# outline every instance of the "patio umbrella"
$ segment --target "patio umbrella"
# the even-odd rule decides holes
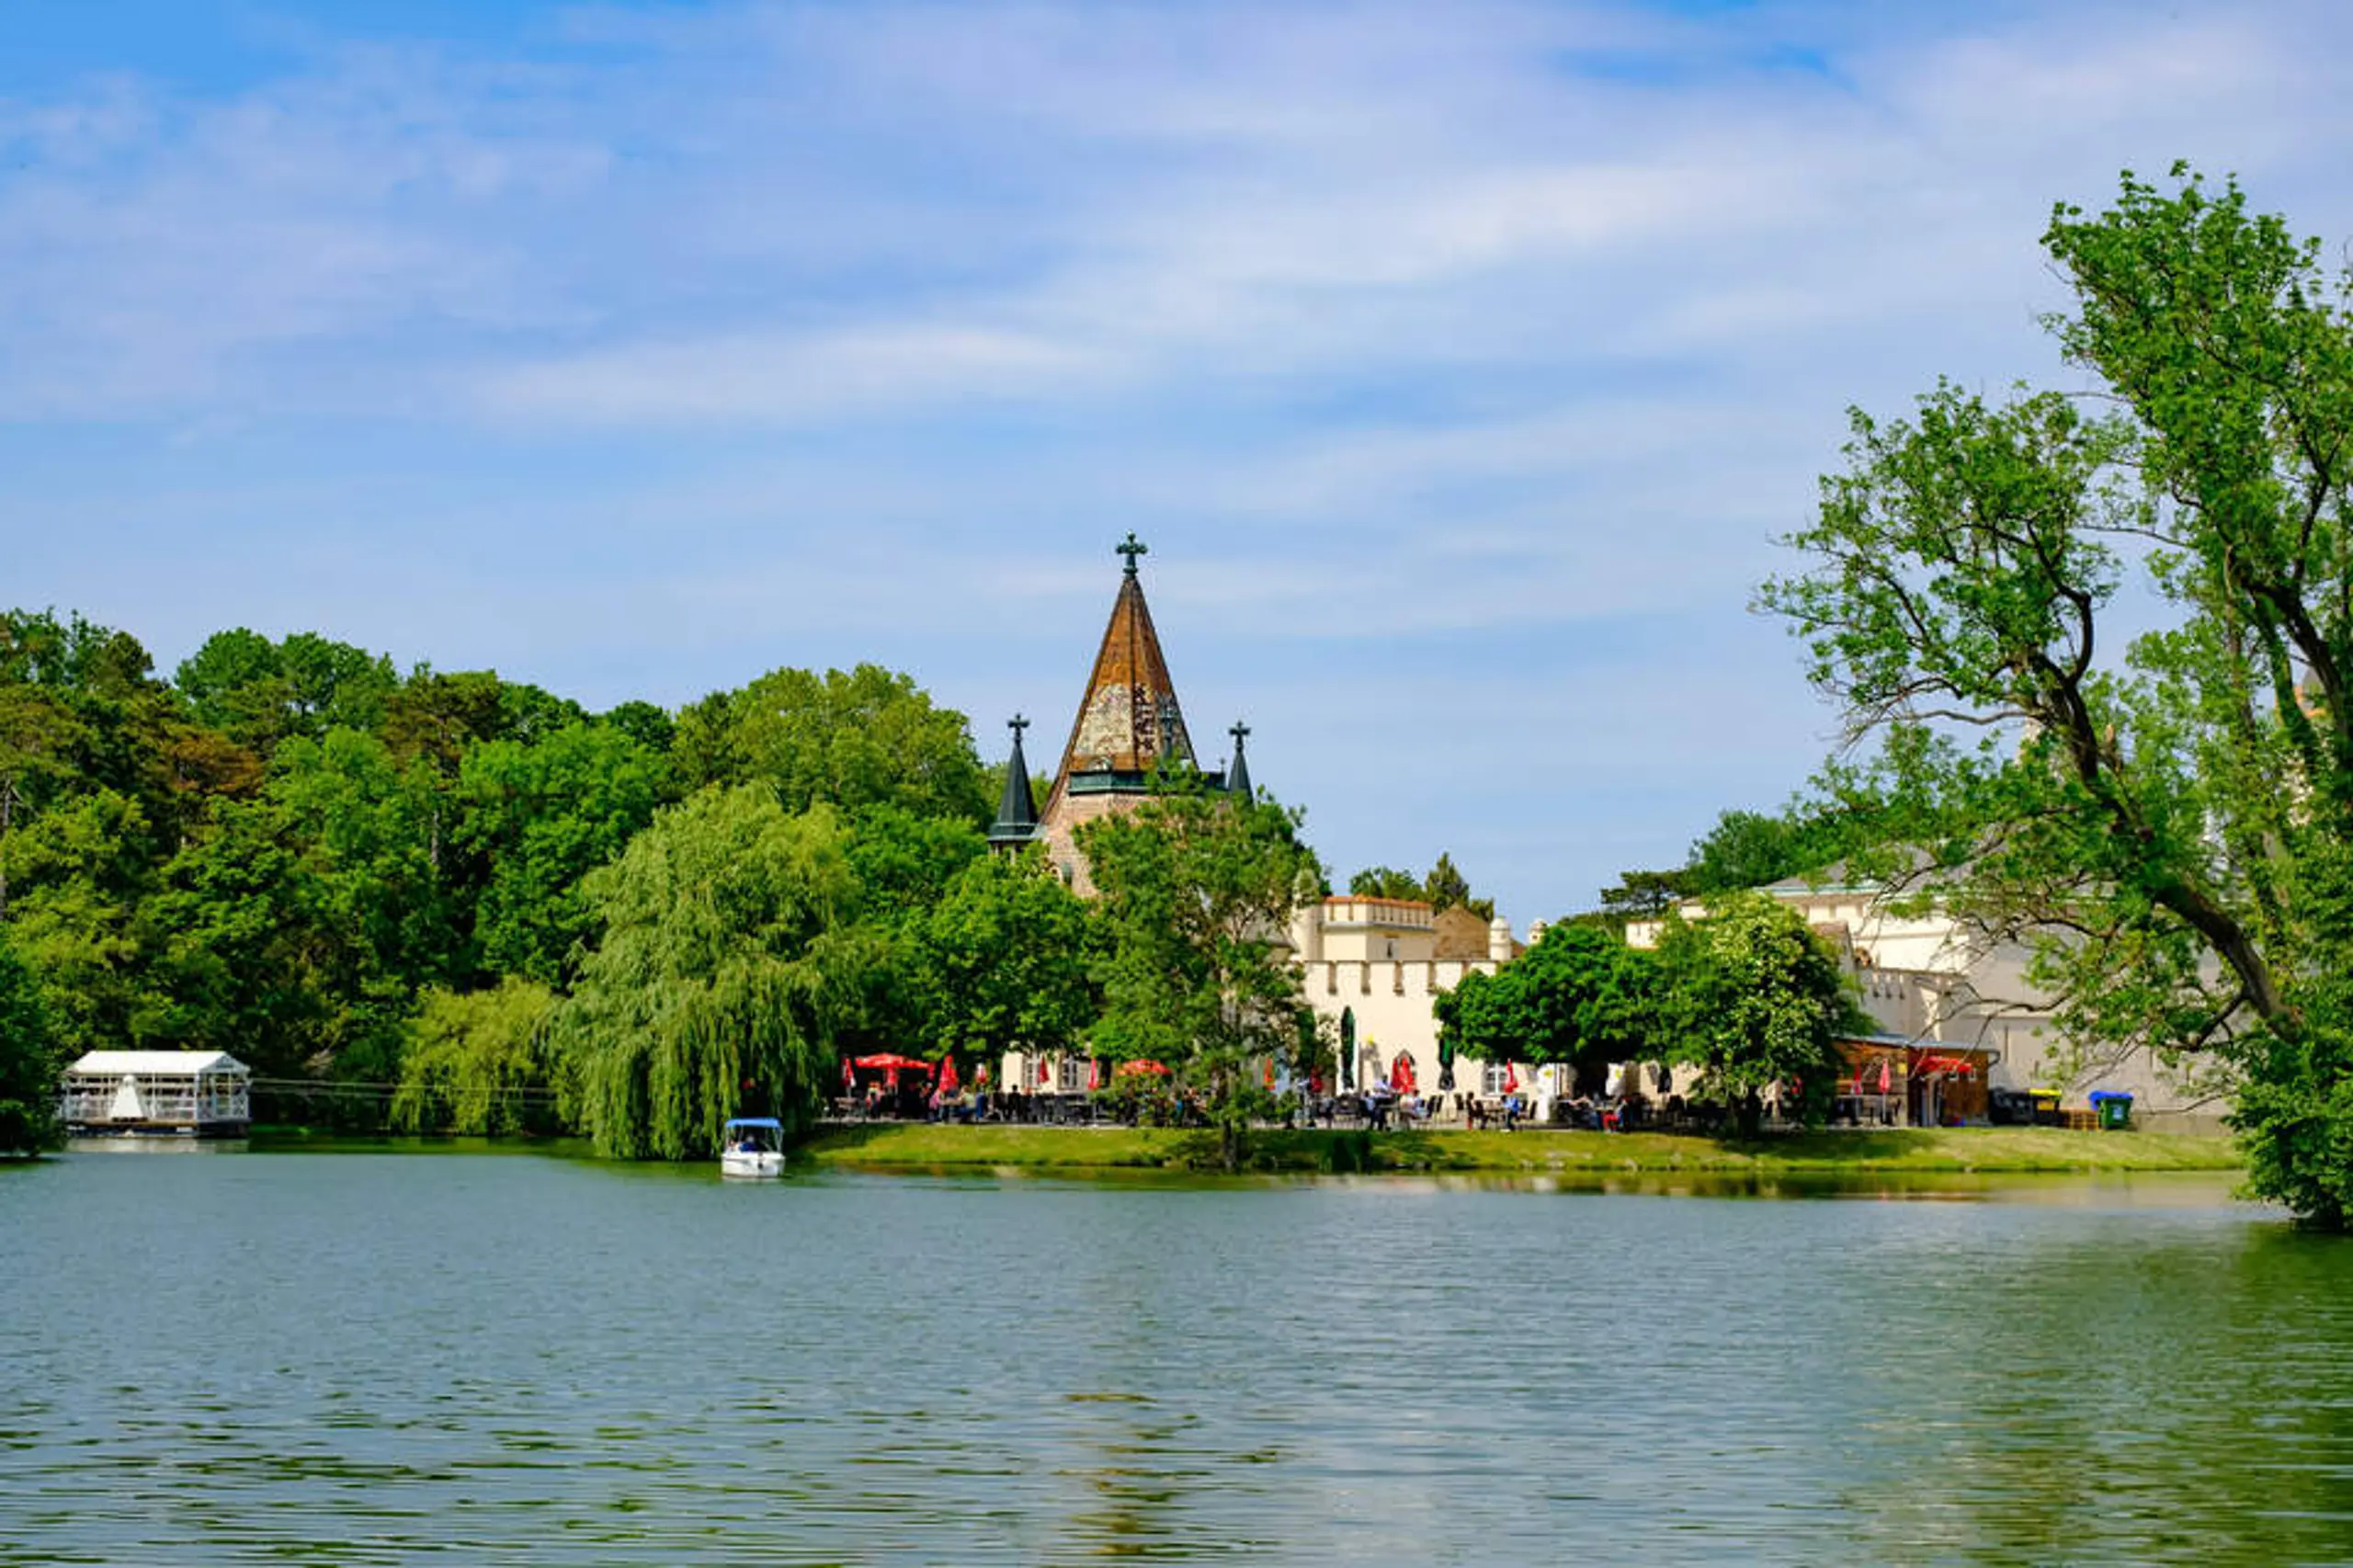
[[[1156,1061],[1146,1059],[1137,1059],[1122,1062],[1116,1071],[1120,1074],[1146,1074],[1163,1076],[1170,1076],[1170,1068]]]
[[[894,1053],[886,1052],[855,1058],[855,1066],[860,1070],[883,1071],[914,1070],[928,1074],[934,1065],[927,1062]]]
[[[1417,1086],[1415,1070],[1410,1052],[1400,1052],[1392,1063],[1391,1077],[1392,1087],[1401,1094],[1415,1093]]]
[[[1455,1088],[1454,1063],[1456,1053],[1453,1040],[1442,1030],[1437,1050],[1440,1074],[1438,1086],[1439,1093],[1449,1092]]]
[[[960,1078],[951,1054],[941,1058],[938,1087],[941,1093],[953,1094],[960,1088]]]
[[[1340,1021],[1340,1081],[1343,1087],[1352,1089],[1355,1085],[1356,1024],[1352,1007],[1344,1007]]]
[[[1096,1092],[1100,1086],[1100,1061],[1090,1056],[1088,1060],[1087,1091],[1091,1093]]]
[[[842,1076],[843,1087],[847,1093],[855,1093],[856,1087],[855,1071],[851,1060],[846,1056],[842,1059]]]
[[[1518,1091],[1519,1084],[1516,1062],[1506,1062],[1506,1076],[1502,1091],[1506,1094],[1514,1094]]]

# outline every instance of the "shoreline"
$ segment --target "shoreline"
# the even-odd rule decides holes
[[[2176,1172],[2239,1173],[2245,1166],[2234,1141],[2225,1134],[2080,1131],[2056,1129],[1959,1128],[1791,1133],[1740,1144],[1696,1135],[1522,1130],[1515,1131],[1265,1131],[1253,1137],[1244,1170],[1258,1173],[1759,1176],[1916,1173],[2048,1175]],[[964,1168],[1044,1172],[1214,1170],[1212,1136],[1195,1130],[946,1125],[919,1123],[824,1124],[797,1148],[795,1157],[824,1167],[881,1172],[950,1171]]]

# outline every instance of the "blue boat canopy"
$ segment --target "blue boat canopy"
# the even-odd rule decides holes
[[[740,1118],[728,1119],[723,1126],[729,1129],[743,1128],[764,1129],[781,1131],[781,1121],[772,1118]]]

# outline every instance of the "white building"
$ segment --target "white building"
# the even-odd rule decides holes
[[[1989,1055],[1988,1085],[1995,1090],[2057,1089],[2069,1106],[2081,1107],[2095,1090],[2131,1093],[2136,1123],[2176,1129],[2216,1126],[2222,1114],[2221,1085],[2163,1066],[2147,1051],[2094,1043],[2078,1050],[2063,1037],[2051,1013],[2050,998],[2026,978],[2031,952],[2018,942],[1992,942],[1942,913],[1900,914],[1890,909],[1887,890],[1881,885],[1813,884],[1794,878],[1761,890],[1794,910],[1838,952],[1859,987],[1861,1004],[1885,1034],[1927,1047],[1942,1045]],[[1638,948],[1656,945],[1660,921],[1630,924],[1627,939]],[[1685,905],[1686,918],[1704,917],[1700,904]]]
[[[1459,906],[1438,914],[1425,902],[1341,894],[1303,909],[1294,921],[1290,938],[1302,972],[1303,998],[1319,1017],[1338,1029],[1346,1020],[1357,1044],[1352,1082],[1359,1086],[1395,1075],[1402,1056],[1415,1083],[1426,1094],[1438,1090],[1439,1075],[1435,1002],[1472,973],[1491,973],[1522,951],[1505,918],[1484,923]],[[1548,1114],[1557,1075],[1552,1069],[1535,1071],[1464,1056],[1455,1062],[1453,1092],[1494,1098],[1514,1081],[1540,1113]],[[1540,938],[1544,926],[1540,921],[1530,929],[1530,942]]]
[[[224,1051],[99,1051],[85,1054],[68,1068],[63,1082],[60,1113],[70,1133],[121,1132],[221,1135],[243,1134],[250,1121],[250,1070]]]

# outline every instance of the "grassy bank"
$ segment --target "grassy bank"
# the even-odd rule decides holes
[[[1548,1131],[1269,1132],[1254,1139],[1254,1169],[1279,1172],[1369,1171],[1543,1174],[1691,1173],[1742,1175],[1858,1172],[2078,1173],[2237,1170],[2240,1161],[2229,1138],[2213,1135],[1987,1128],[1820,1132],[1731,1144],[1696,1136]],[[872,1170],[1006,1169],[1031,1172],[1199,1168],[1214,1164],[1214,1147],[1203,1134],[1162,1130],[877,1124],[824,1128],[803,1149],[819,1165]]]

